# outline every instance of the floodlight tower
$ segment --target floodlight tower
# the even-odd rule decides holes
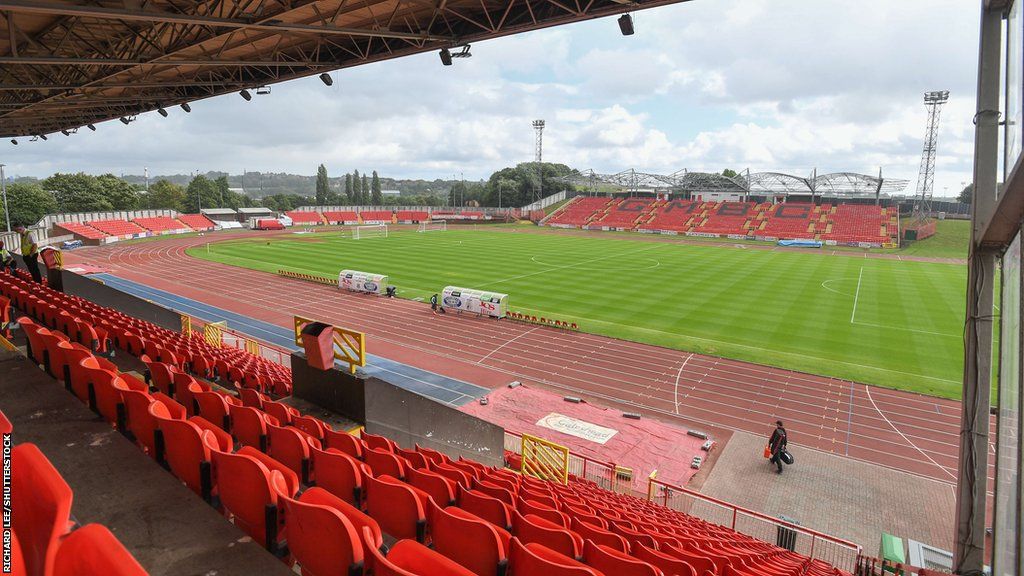
[[[935,163],[939,122],[942,105],[948,102],[949,90],[933,91],[924,94],[924,103],[928,110],[928,119],[919,173],[915,206],[913,219],[918,222],[924,221],[931,212],[931,204],[934,180]]]
[[[535,161],[537,165],[538,183],[537,192],[534,199],[535,202],[543,197],[542,178],[542,136],[545,125],[544,119],[533,120],[533,126],[535,130],[536,137],[535,150]]]

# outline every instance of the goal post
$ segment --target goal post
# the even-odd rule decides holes
[[[447,231],[447,222],[442,220],[437,222],[424,221],[420,223],[419,227],[418,232],[441,231]]]
[[[373,224],[371,225],[359,225],[351,227],[351,235],[352,239],[356,240],[368,238],[377,238],[381,237],[386,238],[388,237],[388,226],[385,224]]]

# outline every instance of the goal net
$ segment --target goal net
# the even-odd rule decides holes
[[[386,238],[388,237],[388,228],[386,224],[375,224],[373,225],[360,225],[351,227],[351,233],[352,239],[356,240],[368,238],[377,238],[381,237]]]
[[[446,221],[441,221],[435,222],[425,221],[420,223],[419,227],[418,232],[441,231],[446,231]]]

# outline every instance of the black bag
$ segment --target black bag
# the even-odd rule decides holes
[[[783,449],[780,455],[780,460],[787,465],[792,465],[794,462],[794,457],[787,450]]]

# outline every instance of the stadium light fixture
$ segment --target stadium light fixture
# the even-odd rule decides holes
[[[189,104],[187,103],[182,103],[180,106],[182,110],[186,112],[186,113],[190,113],[191,112],[191,108]]]
[[[40,138],[44,141],[48,140],[47,139],[47,136],[44,134],[40,134],[39,137]]]
[[[123,116],[119,118],[120,122],[124,124],[124,125],[128,125],[130,122],[130,120],[126,117]]]
[[[622,15],[618,20],[618,24],[621,32],[623,36],[628,36],[634,34],[634,28],[633,21],[631,15],[627,13]]]
[[[246,89],[242,89],[239,93],[243,99],[247,101],[251,101],[252,100],[252,96],[250,92]]]
[[[164,117],[168,117],[168,113],[166,109],[159,105],[157,110],[160,115]]]
[[[267,85],[263,85],[256,88],[256,94],[259,95],[267,95],[271,93],[271,87]]]
[[[320,80],[327,86],[333,86],[333,79],[330,74],[325,72],[319,75]]]
[[[470,49],[470,45],[467,44],[457,48],[461,48],[461,50],[453,53],[447,48],[443,48],[440,53],[440,57],[443,65],[448,66],[452,65],[453,59],[460,58],[468,58],[472,56]]]
[[[96,131],[96,127],[92,124],[87,124],[87,128],[92,131]]]
[[[12,145],[18,145],[18,141],[15,139],[11,139],[10,141]]]
[[[60,132],[66,136],[70,136],[71,134],[68,130],[64,129],[63,128]]]
[[[453,62],[452,60],[452,56],[448,48],[443,48],[440,52],[440,57],[441,61],[444,66],[451,66]]]

